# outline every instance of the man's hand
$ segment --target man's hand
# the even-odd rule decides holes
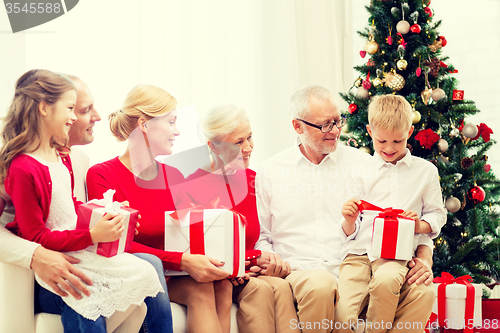
[[[201,255],[197,255],[187,254],[183,253],[181,261],[181,270],[185,271],[196,281],[200,283],[205,282],[210,282],[227,278],[230,274],[226,272],[219,268],[224,265],[224,263],[216,259],[211,258],[207,256]]]
[[[261,265],[258,258],[257,262],[260,268],[262,268],[259,272],[260,275],[272,276],[284,278],[291,273],[291,267],[289,263],[282,260],[279,255],[263,251],[261,257],[262,257],[261,262],[269,261],[266,265],[265,263]]]
[[[416,251],[416,257],[409,261],[408,265],[410,269],[406,276],[408,284],[416,283],[418,285],[422,283],[428,285],[432,282],[433,278],[432,267],[432,250],[427,246],[423,245],[419,245]]]
[[[44,281],[59,295],[64,297],[68,296],[68,293],[77,299],[81,299],[82,297],[80,293],[90,296],[90,291],[86,288],[85,284],[92,285],[92,280],[72,264],[78,264],[79,260],[75,258],[62,253],[49,250],[39,246],[35,251],[32,258],[31,267],[40,278]]]

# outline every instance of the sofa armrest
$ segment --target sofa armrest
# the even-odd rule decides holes
[[[34,332],[34,275],[31,270],[10,264],[0,262],[0,333],[30,333]]]

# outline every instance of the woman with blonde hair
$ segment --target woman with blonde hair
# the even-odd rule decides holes
[[[170,155],[175,138],[180,134],[176,126],[177,114],[175,98],[162,89],[151,85],[138,85],[128,94],[121,109],[109,116],[111,132],[121,141],[128,140],[128,147],[123,155],[91,167],[87,174],[87,182],[89,199],[102,197],[103,193],[109,189],[116,189],[115,199],[119,201],[128,200],[131,208],[138,209],[141,214],[139,233],[135,236],[131,252],[135,253],[142,252],[153,254],[162,260],[164,268],[168,270],[186,271],[189,275],[170,277],[167,284],[171,301],[187,306],[187,332],[204,332],[217,333],[230,332],[231,283],[225,279],[229,274],[217,267],[224,265],[220,261],[201,255],[164,251],[164,212],[183,207],[185,195],[183,186],[184,178],[179,170],[154,160],[159,155]],[[170,307],[165,301],[161,306]],[[148,322],[148,331],[152,331]],[[148,316],[151,310],[148,306]]]
[[[246,217],[246,259],[251,262],[247,267],[252,273],[250,278],[233,278],[233,300],[240,305],[237,314],[239,333],[264,332],[291,332],[290,323],[297,318],[290,286],[283,278],[290,273],[290,265],[280,259],[278,255],[253,249],[260,235],[260,226],[257,213],[254,181],[256,173],[249,168],[251,154],[254,146],[250,122],[244,110],[231,105],[223,105],[212,109],[205,115],[200,124],[203,135],[209,149],[211,161],[186,178],[186,190],[191,201],[203,206],[217,199],[220,206],[232,208]]]

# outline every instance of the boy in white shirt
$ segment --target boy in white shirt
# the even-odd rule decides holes
[[[407,147],[407,141],[413,132],[411,107],[404,97],[396,95],[383,95],[373,97],[368,108],[368,132],[372,138],[375,153],[372,160],[378,171],[376,178],[365,180],[365,200],[377,206],[385,208],[390,207],[404,209],[403,215],[415,219],[415,231],[414,250],[419,242],[432,247],[432,238],[436,237],[446,221],[446,213],[443,204],[437,168],[431,162],[411,155]],[[407,261],[386,259],[373,257],[371,253],[371,240],[373,221],[378,212],[366,210],[358,220],[360,199],[350,199],[342,206],[342,213],[345,219],[342,225],[343,232],[348,236],[356,232],[354,237],[350,236],[344,245],[341,255],[343,261],[340,267],[339,290],[340,298],[336,311],[336,320],[343,323],[351,323],[342,325],[340,332],[352,332],[360,312],[368,302],[366,317],[366,331],[371,333],[378,332],[385,332],[392,327],[399,299],[399,292],[408,272]],[[393,327],[398,331],[404,328]]]

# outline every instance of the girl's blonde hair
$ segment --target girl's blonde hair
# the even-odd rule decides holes
[[[38,141],[39,146],[41,137],[40,133],[39,124],[41,116],[39,110],[39,106],[41,102],[51,105],[55,104],[64,93],[75,88],[71,81],[63,75],[46,70],[35,69],[29,71],[24,74],[17,80],[15,88],[15,94],[6,116],[3,120],[3,126],[2,133],[3,145],[0,151],[0,182],[3,183],[8,169],[13,159],[19,154],[27,151],[28,146]],[[61,151],[68,152],[69,150],[65,143],[61,143],[61,139],[51,138],[51,146]]]
[[[388,94],[386,95],[380,95],[372,97],[371,101],[368,107],[368,119],[370,126],[381,130],[396,131],[408,131],[412,125],[412,108],[410,104],[403,96]]]
[[[230,104],[219,106],[209,110],[200,123],[202,133],[207,141],[217,142],[222,141],[225,137],[229,135],[243,122],[249,123],[249,119],[244,110],[245,109],[240,109]]]
[[[145,84],[141,84],[132,89],[127,96],[121,109],[109,115],[110,127],[112,133],[119,141],[123,141],[127,140],[129,136],[138,125],[138,119],[141,118],[148,120],[165,114],[175,109],[177,103],[176,99],[163,89],[155,86]]]

